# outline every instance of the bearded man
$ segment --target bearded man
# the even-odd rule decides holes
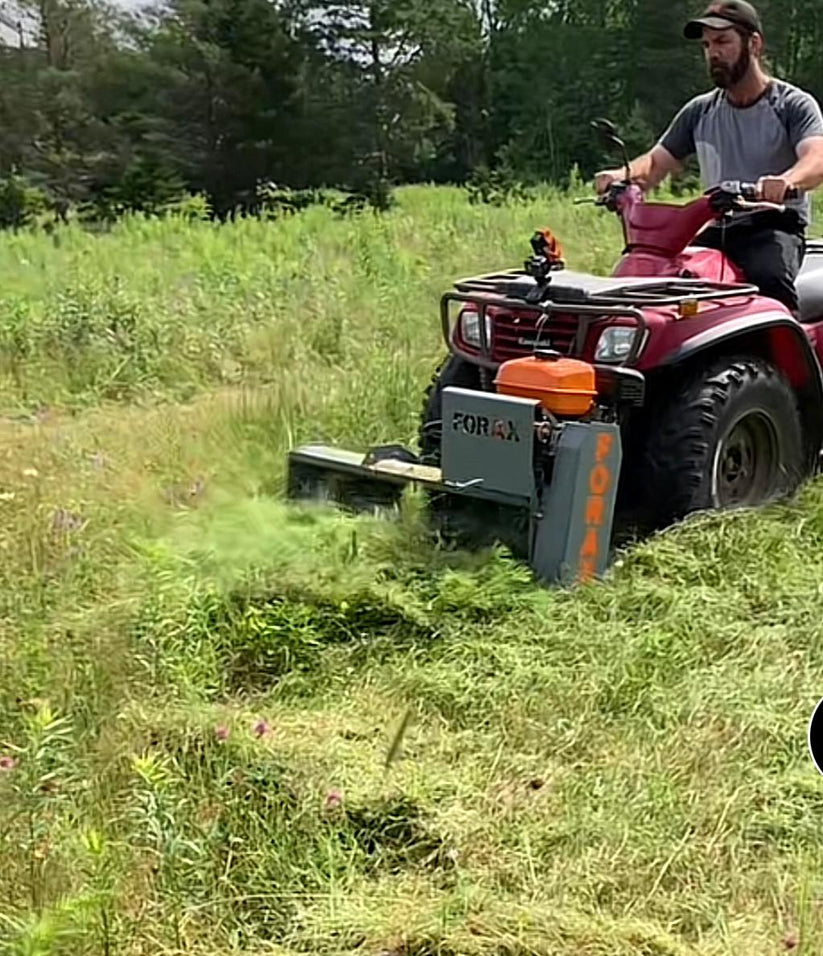
[[[795,281],[805,254],[806,231],[811,221],[811,192],[823,183],[823,114],[817,101],[809,93],[769,75],[763,66],[764,32],[757,10],[744,0],[727,0],[710,4],[701,17],[686,24],[684,37],[702,42],[707,67],[716,89],[695,97],[682,108],[655,147],[631,162],[629,176],[647,192],[681,168],[686,157],[697,154],[703,183],[708,190],[727,180],[756,182],[761,200],[785,206],[784,211],[750,213],[736,211],[728,223],[708,226],[694,241],[694,245],[722,249],[762,293],[783,303],[797,316],[798,302]],[[625,170],[606,170],[595,176],[595,188],[600,194],[625,177]],[[799,198],[786,198],[796,189]]]

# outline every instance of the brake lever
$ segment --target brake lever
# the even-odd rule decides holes
[[[785,212],[786,206],[782,204],[776,204],[764,201],[752,202],[745,200],[739,199],[735,201],[735,208],[751,211],[768,211]]]

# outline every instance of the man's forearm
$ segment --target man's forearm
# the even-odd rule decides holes
[[[622,181],[624,177],[638,184],[645,193],[652,190],[669,174],[680,168],[680,164],[662,145],[657,145],[651,150],[635,158],[630,161],[628,170],[624,167],[617,169],[606,170],[596,175],[595,183],[597,191],[602,193],[616,181]]]
[[[650,151],[631,161],[630,168],[630,179],[638,183],[645,193],[655,188],[672,172],[677,168],[678,164],[666,155],[662,154],[659,148]]]
[[[801,155],[796,164],[783,175],[788,180],[797,188],[804,191],[813,191],[823,184],[823,137],[815,140],[810,148]]]

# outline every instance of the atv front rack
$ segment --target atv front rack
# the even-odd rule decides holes
[[[518,306],[549,302],[555,305],[595,305],[604,306],[625,304],[662,306],[679,304],[686,301],[758,295],[758,287],[749,283],[731,283],[715,282],[701,278],[615,277],[603,277],[563,270],[553,272],[545,283],[539,283],[523,270],[508,270],[457,280],[454,287],[461,293],[488,293],[508,299]],[[538,292],[539,299],[531,299]]]
[[[537,328],[537,343],[542,333],[542,327],[554,313],[575,316],[578,320],[573,346],[575,354],[581,353],[592,324],[605,318],[622,317],[633,319],[639,331],[623,363],[630,366],[636,359],[645,342],[647,327],[641,308],[679,305],[685,302],[757,295],[759,290],[753,285],[714,282],[702,279],[606,278],[562,270],[552,273],[550,281],[540,285],[527,273],[519,269],[460,279],[454,284],[457,291],[444,294],[441,299],[441,327],[446,344],[451,345],[451,303],[470,304],[478,306],[481,353],[475,360],[492,367],[490,346],[486,334],[485,310],[490,307],[519,312],[527,311],[542,316]],[[565,282],[555,282],[555,276],[564,276]]]

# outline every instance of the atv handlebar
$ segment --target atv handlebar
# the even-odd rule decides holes
[[[758,185],[754,183],[729,180],[707,191],[705,195],[711,197],[713,206],[719,211],[726,212],[735,209],[748,212],[773,211],[785,211],[785,205],[758,200]],[[602,194],[596,198],[583,198],[574,200],[574,204],[592,204],[616,211],[618,198],[632,183],[628,181],[616,181]],[[800,198],[802,191],[793,187],[786,191],[784,200],[789,201]]]
[[[724,193],[740,196],[745,202],[759,202],[757,184],[737,181],[725,181],[717,189]],[[796,188],[791,188],[786,191],[785,200],[789,201],[799,199],[802,192]],[[777,205],[768,203],[764,205],[771,206]]]
[[[707,191],[705,195],[709,197],[712,207],[717,213],[726,214],[735,211],[754,213],[761,212],[785,212],[786,205],[764,201],[758,198],[759,189],[756,183],[733,181],[725,181],[718,186]],[[784,201],[788,201],[799,198],[802,192],[793,187],[786,190]]]

